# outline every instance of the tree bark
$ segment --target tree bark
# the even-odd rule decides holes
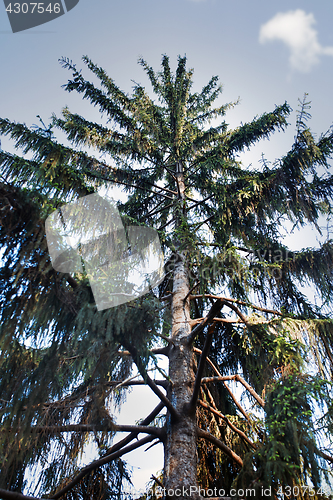
[[[193,392],[194,378],[193,351],[192,343],[187,343],[187,338],[191,331],[190,320],[189,277],[186,252],[181,250],[181,244],[177,255],[177,259],[174,265],[172,303],[172,342],[169,353],[169,375],[171,382],[168,392],[168,397],[179,415],[177,419],[173,418],[169,412],[167,418],[167,436],[164,454],[164,475],[165,499],[171,498],[174,494],[180,499],[189,497],[183,491],[189,491],[192,486],[191,498],[200,498],[193,493],[193,487],[197,487],[197,440],[195,411],[190,411],[190,403]],[[183,179],[182,168],[181,164],[177,170],[177,176],[179,195],[179,222],[185,212],[181,215],[182,210],[185,206],[185,187]]]

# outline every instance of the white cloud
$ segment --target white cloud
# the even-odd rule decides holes
[[[288,47],[290,51],[289,61],[292,68],[302,72],[308,72],[318,63],[321,55],[329,55],[333,56],[333,47],[322,47],[318,41],[317,32],[313,26],[316,22],[312,13],[307,14],[304,10],[299,9],[283,13],[278,13],[260,28],[259,40],[261,44],[270,41],[279,40],[285,43]]]

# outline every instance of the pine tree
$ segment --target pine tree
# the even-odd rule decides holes
[[[293,251],[284,246],[280,233],[290,220],[296,227],[311,225],[319,231],[323,220],[329,220],[332,208],[333,179],[329,172],[333,146],[333,130],[316,139],[308,127],[309,105],[305,98],[298,113],[295,138],[289,153],[272,164],[264,160],[255,168],[240,163],[238,154],[276,131],[284,131],[291,109],[287,102],[231,131],[223,117],[235,103],[213,107],[223,91],[216,76],[199,92],[192,92],[193,72],[186,69],[186,58],[179,57],[176,72],[172,74],[168,57],[163,55],[161,71],[156,73],[144,60],[139,60],[153,88],[150,94],[141,84],[134,84],[131,96],[120,90],[107,74],[86,57],[82,59],[99,84],[90,83],[69,59],[60,60],[72,75],[64,89],[78,92],[105,116],[96,124],[64,108],[61,119],[54,116],[50,126],[30,127],[1,118],[0,133],[13,139],[22,156],[1,151],[1,246],[2,250],[0,350],[1,458],[0,497],[24,499],[27,475],[36,465],[39,476],[35,493],[44,498],[97,499],[120,498],[128,472],[121,456],[148,443],[163,443],[165,460],[163,475],[153,485],[165,488],[165,499],[178,489],[178,498],[201,498],[197,488],[209,489],[211,497],[229,497],[229,490],[257,498],[298,498],[327,498],[321,489],[329,479],[329,466],[333,462],[330,437],[333,429],[331,395],[333,327],[330,311],[333,294],[333,244],[328,238],[320,247]],[[156,228],[165,255],[165,275],[159,285],[135,300],[102,310],[97,309],[86,268],[74,273],[56,271],[52,266],[45,234],[45,221],[55,210],[111,184],[123,186],[128,198],[117,205],[124,225]],[[136,426],[117,425],[110,411],[110,400],[121,403],[128,387],[146,383],[161,401],[157,407]],[[80,455],[89,436],[95,441],[98,458],[86,467],[80,467]],[[148,367],[158,367],[158,354],[166,358],[169,368],[154,380]],[[322,303],[318,308],[302,291],[305,284],[313,286]],[[116,431],[130,433],[117,444],[111,444]],[[66,134],[66,146],[55,135]],[[141,377],[132,379],[134,365]]]

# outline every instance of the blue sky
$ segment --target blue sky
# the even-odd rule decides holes
[[[65,105],[91,119],[98,119],[98,113],[76,95],[65,93],[61,86],[71,74],[59,66],[58,59],[64,55],[82,67],[81,57],[86,54],[97,64],[103,67],[123,90],[130,92],[133,80],[145,84],[147,80],[137,61],[140,55],[158,70],[162,54],[170,55],[171,66],[175,67],[178,54],[188,56],[188,66],[194,68],[194,91],[205,85],[212,75],[218,75],[224,86],[223,102],[240,99],[240,104],[227,114],[226,120],[233,127],[281,104],[286,100],[295,111],[299,99],[307,92],[312,103],[312,129],[319,135],[333,124],[332,82],[333,78],[333,33],[332,29],[333,3],[326,1],[293,0],[274,2],[263,0],[113,0],[80,0],[77,6],[63,16],[39,27],[13,34],[2,1],[0,5],[0,116],[25,123],[30,126],[38,121],[37,114],[47,123],[54,111],[58,116]],[[263,151],[271,162],[290,147],[294,134],[295,113],[290,118],[291,126],[286,134],[278,134],[269,141],[262,142],[250,154],[246,153],[241,157],[246,164],[258,162]],[[154,454],[150,466],[148,457],[141,467],[151,470],[137,482],[138,488],[149,478],[149,474],[162,466]],[[315,243],[311,233],[304,232],[302,238],[294,239],[295,247],[311,246]],[[12,149],[9,141],[2,137],[2,149]],[[134,407],[141,409],[137,402],[127,412],[128,416],[134,417]]]

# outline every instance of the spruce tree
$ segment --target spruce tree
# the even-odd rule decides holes
[[[62,59],[61,64],[73,74],[64,89],[77,92],[99,110],[103,118],[96,123],[66,109],[47,126],[31,127],[1,118],[0,133],[11,138],[22,155],[1,151],[1,273],[0,380],[1,456],[0,497],[23,499],[28,474],[39,474],[35,494],[40,498],[96,500],[120,498],[128,472],[123,457],[134,448],[162,442],[165,460],[163,475],[152,482],[166,498],[201,498],[206,490],[214,497],[250,495],[259,498],[327,498],[323,490],[333,458],[331,448],[332,420],[331,383],[333,364],[333,326],[330,311],[333,295],[333,245],[329,237],[317,248],[291,251],[280,236],[288,222],[298,228],[309,225],[320,231],[320,225],[329,220],[332,208],[333,179],[329,171],[333,147],[333,130],[315,138],[308,127],[309,105],[305,98],[299,109],[294,142],[286,155],[272,164],[262,159],[255,168],[241,163],[238,154],[277,131],[285,131],[291,109],[287,102],[231,131],[223,118],[232,104],[214,106],[223,91],[216,76],[199,92],[192,92],[193,71],[186,68],[186,58],[179,57],[175,74],[171,70],[168,57],[163,55],[161,71],[156,73],[143,59],[139,61],[148,76],[152,89],[135,83],[131,95],[121,91],[103,69],[84,56],[83,61],[97,83],[90,83],[70,60]],[[121,185],[128,197],[117,205],[124,225],[157,229],[165,259],[165,274],[160,284],[138,299],[98,311],[86,269],[60,273],[51,264],[44,223],[56,209],[111,185]],[[148,416],[142,407],[142,422],[132,426],[117,424],[110,410],[112,401],[121,404],[129,387],[146,383],[161,402]],[[89,437],[95,442],[97,459],[85,467],[80,467],[80,455]],[[152,378],[148,367],[158,366],[160,354],[168,361],[168,372]],[[304,284],[315,288],[320,306],[310,301],[304,292]],[[129,433],[118,444],[112,444],[116,431]],[[141,377],[132,379],[134,365]]]

